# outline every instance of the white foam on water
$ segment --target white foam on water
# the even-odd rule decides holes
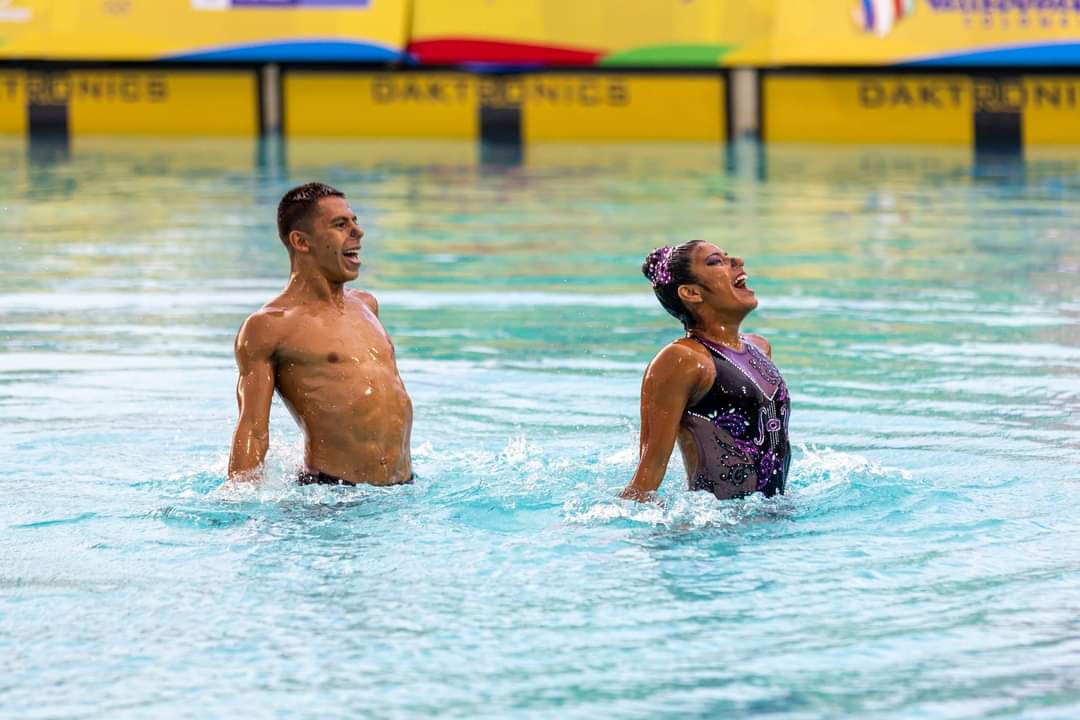
[[[731,500],[719,500],[707,493],[687,491],[683,465],[675,454],[656,502],[641,503],[620,499],[619,494],[633,474],[638,454],[636,444],[571,455],[556,454],[521,433],[508,436],[501,447],[442,449],[425,440],[412,450],[419,477],[417,486],[371,487],[300,486],[295,479],[303,463],[303,446],[301,438],[274,435],[260,483],[225,483],[227,457],[223,452],[198,474],[173,479],[183,486],[175,497],[186,502],[208,501],[216,505],[261,504],[338,505],[354,503],[398,493],[430,492],[430,502],[448,508],[460,503],[489,502],[497,512],[513,512],[522,505],[549,505],[564,524],[589,526],[625,523],[682,531],[709,528],[730,528],[751,522],[840,509],[861,496],[885,500],[913,479],[909,470],[885,466],[860,455],[826,448],[800,446],[795,452],[786,495],[768,498],[758,494]],[[207,490],[208,478],[220,478],[220,484]]]
[[[799,445],[799,455],[793,460],[789,476],[789,492],[795,491],[801,499],[829,494],[837,489],[849,487],[854,480],[865,481],[877,478],[888,480],[912,480],[912,473],[906,469],[884,466],[860,455],[836,451],[830,448],[820,449],[814,446]]]
[[[256,483],[242,482],[226,483],[227,467],[227,456],[214,463],[215,473],[221,477],[222,483],[205,494],[205,498],[212,501],[231,503],[330,505],[349,504],[361,499],[367,494],[385,492],[390,489],[364,486],[343,488],[330,485],[300,485],[297,481],[298,474],[303,467],[303,440],[298,437],[287,437],[275,433],[270,440],[270,447],[263,465],[261,480]]]
[[[655,501],[641,503],[618,498],[618,489],[609,488],[603,500],[576,494],[567,499],[563,505],[563,519],[567,524],[576,525],[608,524],[623,521],[633,524],[657,527],[678,531],[686,531],[710,528],[728,528],[738,526],[755,518],[782,516],[790,513],[790,502],[787,497],[766,498],[758,493],[741,499],[719,500],[706,492],[690,492],[681,487],[672,493],[659,495]]]
[[[857,454],[800,446],[789,473],[787,494],[770,498],[755,494],[743,498],[720,500],[708,493],[688,491],[681,467],[671,467],[655,501],[643,503],[625,500],[618,497],[623,485],[602,487],[578,485],[563,504],[563,520],[570,524],[607,524],[619,521],[682,530],[736,526],[761,519],[794,516],[836,495],[846,493],[855,482],[873,484],[874,479],[909,481],[912,476],[908,470],[883,466]],[[632,473],[637,452],[631,447],[600,457],[600,466],[622,466]]]
[[[632,446],[606,454],[600,458],[600,466],[619,466],[624,467],[628,466],[632,468],[638,457],[638,450]]]

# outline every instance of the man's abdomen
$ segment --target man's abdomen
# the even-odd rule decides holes
[[[329,377],[318,378],[310,375],[290,384],[289,378],[280,378],[279,391],[305,433],[305,462],[308,470],[327,473],[352,483],[393,484],[407,481],[412,473],[409,451],[412,420],[412,405],[399,376],[382,368],[365,368],[355,374],[338,371]]]

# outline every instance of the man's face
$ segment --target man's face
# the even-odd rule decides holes
[[[357,279],[361,263],[359,257],[364,231],[358,226],[356,217],[345,198],[330,197],[319,200],[317,209],[310,222],[310,231],[306,233],[309,239],[310,255],[325,277],[332,282],[341,283]]]

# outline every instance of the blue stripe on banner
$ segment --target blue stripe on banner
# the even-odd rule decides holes
[[[314,7],[349,8],[365,8],[370,4],[370,0],[231,0],[231,7],[269,7],[292,8]]]
[[[873,0],[862,0],[865,19],[865,31],[872,31],[875,27],[875,17],[873,4]]]
[[[198,50],[167,56],[161,59],[184,61],[206,61],[247,62],[258,61],[279,62],[298,61],[321,62],[390,62],[404,59],[404,52],[379,45],[360,42],[336,41],[299,41],[232,46]]]
[[[1001,48],[934,56],[898,63],[903,66],[1030,66],[1053,65],[1080,66],[1080,42],[1063,43]]]

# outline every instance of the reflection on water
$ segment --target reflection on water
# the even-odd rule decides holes
[[[950,149],[732,145],[529,145],[514,151],[454,142],[139,140],[74,138],[67,148],[0,138],[0,424],[0,588],[0,641],[6,660],[0,714],[90,714],[181,715],[194,697],[203,716],[270,712],[321,718],[346,705],[373,716],[740,716],[770,712],[783,717],[1076,715],[1080,708],[1074,611],[1080,599],[1080,422],[1079,152],[1061,149],[1003,160]],[[240,320],[282,287],[288,264],[274,227],[275,203],[287,187],[313,179],[345,190],[366,229],[362,283],[377,294],[416,408],[416,486],[391,489],[300,488],[291,483],[302,449],[291,418],[275,404],[267,484],[245,493],[219,491],[235,410],[231,344]],[[747,328],[769,336],[793,394],[792,437],[799,445],[788,497],[725,502],[681,491],[679,459],[674,457],[660,506],[627,505],[615,497],[635,467],[639,378],[652,353],[678,333],[639,274],[640,260],[653,246],[705,237],[743,256],[762,304]]]

